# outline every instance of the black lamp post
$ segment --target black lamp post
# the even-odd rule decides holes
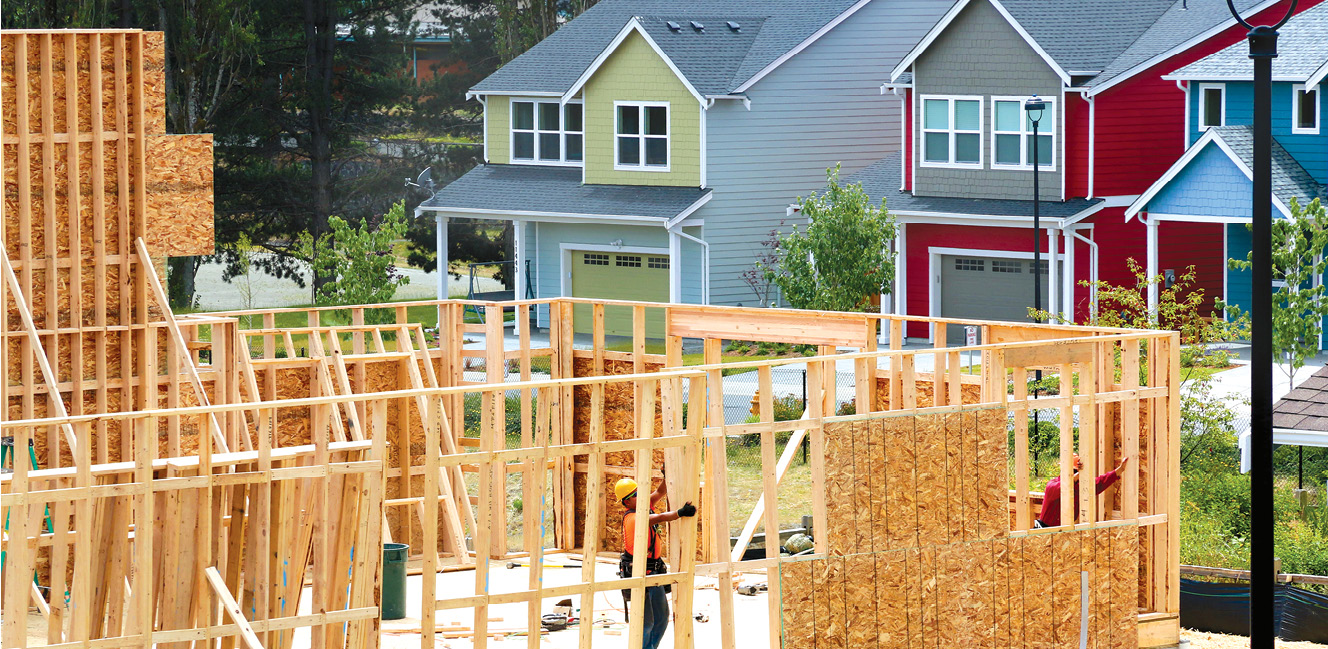
[[[1032,127],[1032,139],[1030,144],[1033,172],[1033,224],[1034,254],[1033,274],[1034,288],[1034,311],[1041,311],[1041,247],[1040,242],[1039,187],[1038,130],[1040,121],[1047,106],[1046,102],[1035,95],[1024,103],[1024,107]]]
[[[1249,56],[1254,61],[1253,146],[1251,348],[1251,453],[1252,457],[1251,506],[1251,602],[1250,628],[1251,648],[1273,649],[1276,632],[1274,614],[1274,561],[1272,390],[1272,343],[1271,182],[1271,62],[1277,55],[1277,31],[1294,13],[1297,2],[1293,0],[1285,16],[1274,26],[1252,26],[1239,15],[1232,0],[1227,0],[1230,13],[1248,30]]]
[[[1035,95],[1024,103],[1024,107],[1032,126],[1032,139],[1029,145],[1032,154],[1033,180],[1033,221],[1034,261],[1032,270],[1034,293],[1034,310],[1039,313],[1042,309],[1041,294],[1041,249],[1039,205],[1040,201],[1039,185],[1038,132],[1039,124],[1047,105],[1046,103]],[[1033,395],[1036,399],[1040,390],[1042,375],[1041,369],[1036,369],[1035,374],[1035,384]],[[1040,435],[1040,411],[1033,408],[1034,431]],[[1034,321],[1040,321],[1041,317],[1037,315]]]

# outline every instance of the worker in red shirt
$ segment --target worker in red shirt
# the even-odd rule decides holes
[[[663,585],[645,588],[645,601],[641,607],[644,622],[642,649],[656,649],[664,636],[670,618],[666,589]],[[631,577],[634,554],[636,510],[638,484],[630,478],[624,478],[615,483],[615,494],[627,511],[624,516],[622,530],[624,549],[620,559],[619,576],[625,578]],[[647,536],[646,575],[664,574],[669,571],[662,557],[662,550],[657,526],[684,517],[695,516],[696,509],[689,501],[676,511],[649,514]],[[666,497],[666,480],[661,480],[658,490],[651,494],[649,507],[652,511],[656,503]],[[624,589],[625,604],[630,590]]]
[[[1060,515],[1061,479],[1059,476],[1051,479],[1045,487],[1043,503],[1041,514],[1035,522],[1035,528],[1056,527],[1061,525]],[[1112,470],[1098,476],[1095,481],[1096,494],[1100,494],[1120,479],[1121,473],[1128,462],[1129,456],[1121,457],[1117,466]],[[1074,490],[1073,498],[1077,504],[1078,498],[1079,473],[1082,468],[1082,462],[1078,454],[1073,454],[1072,459]],[[1075,510],[1077,518],[1078,511],[1076,506]]]

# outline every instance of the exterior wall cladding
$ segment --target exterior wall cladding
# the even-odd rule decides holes
[[[1040,195],[1045,200],[1061,200],[1061,136],[1065,119],[1060,79],[1042,58],[1028,45],[990,3],[972,2],[914,63],[914,113],[922,118],[921,100],[929,95],[966,95],[982,97],[982,169],[955,169],[924,166],[916,153],[911,161],[916,175],[915,193],[919,195],[1005,199],[1028,199],[1030,192],[1029,171],[992,169],[992,96],[1028,96],[1034,94],[1056,102],[1055,172],[1042,172]],[[921,128],[913,128],[914,150],[921,150]]]
[[[715,304],[755,304],[757,299],[740,274],[752,267],[770,230],[787,231],[792,224],[805,225],[805,218],[786,216],[786,209],[799,198],[825,187],[827,169],[840,165],[841,176],[857,171],[900,148],[900,101],[895,95],[880,95],[880,85],[899,61],[949,7],[951,0],[873,0],[751,87],[746,93],[751,100],[750,109],[735,101],[718,101],[707,112],[707,179],[714,196],[696,215],[705,221],[704,234],[711,247],[711,301]]]

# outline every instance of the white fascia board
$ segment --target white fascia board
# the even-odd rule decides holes
[[[632,32],[638,33],[648,44],[683,84],[689,92],[704,108],[706,104],[706,100],[696,89],[646,31],[637,17],[632,17],[604,50],[593,61],[570,88],[561,95],[561,102],[565,103],[571,100],[583,87],[594,74]]]
[[[890,82],[897,80],[900,75],[909,70],[914,62],[949,25],[968,4],[970,0],[957,0],[951,7],[911,50],[900,61],[891,72]]]
[[[1151,185],[1126,211],[1125,217],[1127,222],[1142,210],[1147,203],[1153,198],[1172,180],[1210,143],[1218,147],[1249,180],[1253,182],[1252,171],[1219,135],[1215,130],[1209,129],[1186,153],[1169,168],[1166,173]],[[1285,217],[1290,218],[1291,214],[1289,207],[1275,195],[1269,196],[1273,203]]]
[[[788,60],[802,51],[859,10],[872,0],[859,0],[851,6],[809,36],[796,46],[784,53],[734,89],[732,93],[742,93],[758,82]]]
[[[1170,166],[1166,172],[1149,186],[1127,209],[1125,213],[1125,220],[1127,224],[1136,215],[1172,180],[1210,143],[1216,139],[1216,131],[1209,129],[1204,132],[1203,136],[1186,150],[1182,157]]]
[[[690,216],[711,200],[713,196],[713,192],[708,192],[691,205],[686,208],[674,217],[668,220],[665,224],[665,228],[670,230],[684,221]]]
[[[1276,444],[1283,445],[1311,446],[1328,447],[1328,432],[1280,428],[1274,428],[1274,440]]]
[[[1062,220],[1062,226],[1065,227],[1071,226],[1105,209],[1117,207],[1123,207],[1129,205],[1139,197],[1136,195],[1119,195],[1102,197],[1102,201],[1082,211]]]
[[[1148,212],[1148,220],[1151,222],[1186,222],[1209,223],[1227,223],[1234,224],[1249,223],[1253,221],[1251,217],[1202,216],[1194,215],[1183,215],[1153,212]]]
[[[887,210],[902,223],[939,223],[957,225],[978,225],[990,227],[1025,227],[1033,221],[1031,216],[990,215],[974,214],[943,213],[908,210]],[[1058,219],[1045,218],[1042,222],[1046,228],[1055,229],[1059,227]]]
[[[1312,89],[1320,85],[1328,76],[1328,61],[1325,61],[1323,65],[1322,65],[1306,79],[1305,83],[1307,89]]]
[[[486,91],[482,92],[472,91],[467,91],[467,98],[482,96],[494,96],[492,95],[505,96],[540,97],[562,97],[563,93],[550,91],[539,91],[515,90],[491,91]]]
[[[1208,81],[1217,82],[1237,81],[1252,82],[1253,78],[1251,74],[1230,74],[1226,75],[1216,74],[1173,74],[1162,75],[1161,79],[1171,81],[1195,81],[1204,82]],[[1273,76],[1271,80],[1275,82],[1283,82],[1302,83],[1306,81],[1306,76],[1286,75]]]
[[[478,208],[453,208],[419,207],[419,211],[433,212],[445,217],[472,218],[519,221],[524,220],[559,223],[602,224],[615,224],[638,225],[665,227],[669,220],[662,218],[631,215],[583,214],[553,212],[510,210],[501,210]]]
[[[1227,17],[1221,23],[1170,49],[1133,66],[1102,85],[1093,87],[1089,94],[1096,95],[1107,90],[1144,71],[1156,64],[1189,49],[1218,34],[1236,24],[1234,17]],[[1251,16],[1260,12],[1276,4],[1280,0],[1265,0],[1249,10]]]
[[[895,92],[902,90],[912,89],[913,85],[910,83],[900,83],[884,82],[880,88],[880,94],[884,95],[888,92]]]

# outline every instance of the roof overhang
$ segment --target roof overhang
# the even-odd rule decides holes
[[[1163,61],[1187,50],[1237,24],[1234,17],[1223,19],[1221,23],[1162,53],[1149,58],[1129,68],[1100,85],[1095,86],[1089,91],[1089,95],[1093,96],[1112,88]],[[1278,3],[1281,0],[1264,0],[1249,10],[1251,16],[1261,12]]]
[[[894,216],[902,223],[933,223],[953,225],[966,225],[988,227],[1028,227],[1033,224],[1032,216],[961,213],[957,212],[942,212],[901,209],[889,209],[890,214]],[[1068,217],[1060,218],[1052,218],[1042,217],[1040,225],[1046,229],[1062,229],[1086,218],[1108,206],[1102,201]]]
[[[1235,81],[1252,82],[1253,78],[1252,74],[1222,75],[1179,74],[1173,73],[1161,76],[1162,80],[1175,81],[1208,82],[1231,82]],[[1305,83],[1307,79],[1305,75],[1295,76],[1284,75],[1271,77],[1273,82]]]
[[[1102,201],[1082,211],[1063,220],[1062,227],[1071,226],[1092,216],[1105,209],[1119,207],[1124,207],[1130,205],[1137,197],[1137,195],[1120,195],[1112,196],[1102,197]]]
[[[1320,85],[1328,76],[1328,61],[1327,61],[1308,77],[1305,83],[1307,88],[1314,88]]]
[[[962,10],[967,7],[971,0],[958,0],[950,9],[905,56],[891,72],[890,80],[894,81],[912,66],[916,60],[957,17]],[[1071,75],[1050,56],[1031,36],[999,0],[986,0],[998,11],[1021,37],[1061,79],[1066,86],[1071,84]]]
[[[638,17],[632,17],[624,26],[615,37],[593,61],[568,90],[561,95],[561,102],[565,103],[574,97],[630,34],[635,33],[639,34],[676,76],[689,92],[704,108],[706,104],[705,99],[685,76],[671,59],[664,52],[644,28]]]
[[[1274,427],[1273,432],[1273,444],[1280,445],[1328,447],[1328,432],[1280,428]],[[1248,473],[1252,465],[1251,458],[1251,447],[1249,443],[1251,436],[1251,431],[1247,430],[1239,435],[1238,442],[1241,458],[1241,473]]]
[[[1253,183],[1253,172],[1219,135],[1216,130],[1209,129],[1158,179],[1126,209],[1125,218],[1127,223],[1145,209],[1146,205],[1182,171],[1203,149],[1211,144],[1219,147],[1244,175]],[[1270,197],[1272,202],[1285,217],[1290,218],[1291,213],[1289,207],[1274,194]]]
[[[713,196],[713,192],[707,192],[690,205],[671,218],[665,218],[638,215],[494,209],[463,207],[431,206],[422,205],[416,209],[416,217],[428,212],[445,218],[471,218],[495,220],[534,221],[549,223],[631,225],[672,229],[680,224],[688,226],[703,224],[700,220],[689,221],[688,218],[708,202]]]

